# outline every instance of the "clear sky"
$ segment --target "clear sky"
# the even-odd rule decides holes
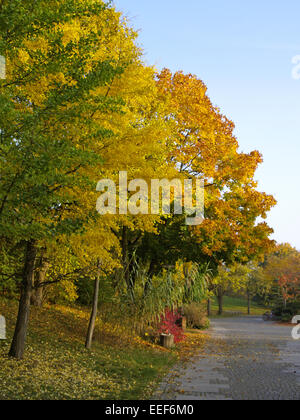
[[[223,113],[235,122],[237,135],[242,151],[247,152],[257,149],[264,154],[264,164],[259,168],[256,178],[259,182],[259,190],[273,194],[278,201],[278,205],[270,214],[268,222],[275,230],[274,238],[280,242],[289,242],[300,250],[300,110],[300,81],[292,77],[292,58],[300,54],[300,0],[253,0],[249,1],[235,0],[189,0],[188,2],[180,0],[115,0],[116,7],[126,14],[135,28],[140,30],[139,42],[144,48],[146,62],[159,68],[168,67],[173,71],[180,70],[197,75],[207,84],[210,96],[214,104],[220,107]]]

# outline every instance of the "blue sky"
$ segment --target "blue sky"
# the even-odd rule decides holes
[[[300,250],[300,193],[300,80],[293,79],[292,74],[293,67],[292,58],[300,54],[300,33],[299,29],[300,5],[299,0],[254,0],[246,2],[239,0],[191,0],[187,2],[176,0],[115,0],[116,7],[128,16],[132,25],[141,31],[139,41],[145,52],[145,61],[159,69],[167,67],[173,71],[180,70],[198,75],[208,86],[209,95],[214,103],[221,108],[222,112],[236,123],[236,133],[242,151],[247,152],[257,149],[264,154],[264,164],[259,168],[256,178],[259,182],[259,190],[273,194],[278,201],[278,205],[270,214],[268,222],[275,230],[274,238],[280,242],[289,242]]]

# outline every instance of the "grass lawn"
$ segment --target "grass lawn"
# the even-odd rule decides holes
[[[159,380],[181,358],[188,357],[201,347],[206,339],[205,334],[199,333],[187,334],[187,339],[173,351],[166,350],[127,334],[122,327],[107,325],[99,325],[92,351],[88,351],[84,348],[85,336],[89,314],[87,310],[78,308],[76,309],[62,306],[48,307],[41,309],[32,308],[29,332],[25,357],[23,361],[15,361],[7,357],[16,317],[17,303],[0,298],[0,314],[5,316],[7,322],[8,336],[8,341],[0,341],[0,400],[11,399],[41,400],[52,399],[87,399],[100,400],[104,399],[119,400],[145,399],[149,398]]]
[[[105,333],[101,335],[101,340],[96,340],[91,352],[84,349],[84,341],[88,317],[87,311],[62,307],[46,308],[39,310],[33,308],[31,318],[26,354],[23,361],[18,362],[7,357],[16,315],[17,306],[15,302],[0,299],[0,313],[6,317],[8,332],[8,341],[0,341],[0,399],[142,399],[147,397],[156,382],[177,359],[177,354],[173,352],[168,352],[137,339],[127,336],[121,331],[106,328]]]
[[[224,296],[224,312],[223,317],[229,316],[233,316],[232,313],[240,313],[244,315],[248,315],[248,311],[247,300],[242,298],[236,297],[232,297]],[[251,306],[251,315],[263,315],[268,309],[268,308],[252,303]],[[218,316],[218,303],[216,297],[212,302],[212,316],[214,317]]]

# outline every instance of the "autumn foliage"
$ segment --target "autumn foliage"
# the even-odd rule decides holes
[[[158,329],[158,333],[160,334],[164,333],[165,334],[172,334],[174,337],[174,341],[175,343],[179,343],[184,340],[185,337],[182,328],[178,323],[182,316],[178,311],[174,311],[167,309],[169,310],[166,310],[165,314],[161,316],[159,328]]]
[[[0,80],[0,238],[0,290],[9,297],[19,299],[19,310],[10,355],[19,359],[23,358],[31,303],[40,306],[46,303],[91,303],[109,306],[111,318],[118,317],[118,323],[130,320],[133,330],[138,331],[164,313],[165,309],[204,300],[208,287],[207,277],[218,272],[219,266],[258,260],[275,245],[270,238],[272,230],[265,221],[267,214],[276,203],[273,197],[257,189],[254,173],[263,160],[260,152],[241,153],[234,131],[234,123],[213,104],[207,93],[207,88],[198,76],[165,69],[159,73],[143,62],[143,52],[138,46],[137,35],[119,11],[100,0],[36,1],[33,8],[30,1],[5,0],[1,2],[0,54],[6,57],[7,75],[5,80]],[[117,180],[120,171],[127,171],[130,179],[143,179],[149,183],[151,179],[203,179],[205,184],[206,219],[200,227],[186,227],[183,217],[145,214],[99,215],[96,210],[98,195],[96,188],[99,179]],[[161,330],[174,333],[176,342],[182,338],[182,333],[175,325],[177,313],[169,310],[162,320]],[[99,296],[93,292],[93,283],[99,286]]]

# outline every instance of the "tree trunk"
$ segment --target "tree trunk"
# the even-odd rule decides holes
[[[30,305],[33,283],[34,272],[35,262],[37,251],[34,242],[27,242],[26,248],[26,252],[24,268],[22,282],[21,294],[19,304],[19,308],[17,320],[14,334],[13,339],[10,350],[9,355],[11,357],[17,358],[19,360],[23,359],[24,354],[28,325],[29,321]]]
[[[247,295],[248,311],[248,315],[251,315],[251,295],[249,291],[248,290]]]
[[[288,299],[284,298],[284,309],[287,309],[287,300]]]
[[[41,308],[43,305],[44,291],[44,287],[35,286],[35,287],[39,287],[33,291],[31,299],[31,305],[36,307]]]
[[[133,273],[131,268],[132,264],[130,262],[129,246],[128,233],[128,228],[125,226],[123,226],[122,235],[122,255],[123,273],[125,282],[128,290],[130,294],[131,299],[134,304],[135,300],[134,291],[134,286],[132,278]]]
[[[128,287],[129,287],[130,273],[129,268],[129,264],[128,245],[128,234],[127,227],[125,226],[123,226],[122,235],[122,258],[124,277],[125,281]]]
[[[98,271],[97,276],[95,280],[94,288],[93,305],[87,334],[85,346],[87,349],[91,349],[93,338],[95,327],[96,320],[97,316],[98,307],[99,291],[100,282],[101,266],[99,261],[98,264]]]
[[[211,315],[211,300],[210,297],[207,301],[207,314],[209,318]]]
[[[44,293],[44,289],[45,289],[42,285],[45,281],[46,275],[49,268],[49,264],[45,258],[44,257],[44,251],[39,260],[38,268],[35,270],[34,277],[34,289],[32,293],[31,300],[31,304],[34,306],[38,307],[42,307],[43,303]]]
[[[223,292],[219,292],[217,296],[218,301],[219,311],[218,313],[219,315],[223,315],[223,299],[224,295],[221,293]]]

